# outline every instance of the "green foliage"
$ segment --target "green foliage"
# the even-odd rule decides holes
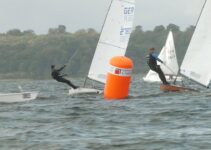
[[[74,33],[70,33],[66,32],[66,27],[63,25],[59,25],[58,28],[50,28],[48,34],[44,35],[36,35],[33,30],[27,30],[22,32],[18,29],[13,29],[4,34],[0,34],[0,78],[26,78],[41,79],[50,78],[50,66],[53,64],[59,67],[65,64],[67,65],[65,72],[72,76],[85,76],[88,72],[89,67],[98,41],[99,35],[94,29],[80,30]],[[179,27],[173,24],[171,24],[166,27],[162,26],[156,26],[153,31],[143,31],[142,26],[136,26],[133,32],[132,32],[126,55],[134,61],[134,72],[137,73],[143,72],[148,70],[146,63],[145,57],[147,53],[147,49],[154,46],[159,51],[165,43],[169,30],[172,30],[174,35],[179,63],[181,63],[195,27],[191,26],[184,31],[180,31]]]
[[[16,36],[21,36],[22,34],[20,30],[18,29],[11,29],[13,30],[9,30],[7,33],[7,35]]]
[[[62,34],[66,33],[66,27],[63,25],[59,25],[58,28],[50,28],[48,32],[48,34]]]

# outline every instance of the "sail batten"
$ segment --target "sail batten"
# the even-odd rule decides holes
[[[188,48],[181,66],[180,73],[185,76],[198,83],[204,86],[208,87],[211,77],[211,69],[210,71],[211,63],[210,59],[211,53],[211,28],[210,30],[211,24],[211,11],[210,13],[211,7],[211,0],[207,0],[205,6],[204,4],[203,10],[199,19],[196,27]]]
[[[105,45],[109,45],[115,47],[122,49],[126,49],[124,47],[120,47],[111,43],[102,42],[98,42]]]
[[[113,56],[121,56],[125,55],[125,54],[130,36],[130,35],[132,31],[134,15],[135,7],[135,0],[113,0],[111,4],[101,32],[100,38],[92,61],[88,75],[88,79],[89,78],[100,82],[105,84],[107,71],[108,71],[109,61]]]

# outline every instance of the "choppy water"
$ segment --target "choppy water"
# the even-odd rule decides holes
[[[56,82],[52,80],[37,81],[19,80],[14,80],[0,81],[0,92],[17,91],[17,85],[22,85],[23,89],[28,89],[41,91],[38,99],[28,102],[8,104],[0,104],[0,149],[3,150],[93,150],[179,150],[188,150],[211,149],[211,90],[202,88],[200,93],[193,92],[185,93],[165,93],[159,90],[159,84],[151,84],[142,82],[138,76],[134,77],[129,98],[123,101],[104,101],[100,95],[94,95],[74,97],[67,96],[68,86]],[[82,85],[83,79],[73,79],[74,82]]]

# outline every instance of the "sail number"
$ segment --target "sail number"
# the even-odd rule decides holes
[[[132,29],[133,28],[123,28],[123,26],[120,30],[120,35],[126,35],[131,33]]]
[[[109,69],[109,73],[119,76],[125,76],[123,77],[130,76],[131,76],[132,72],[132,68],[126,68],[128,69],[124,68],[120,68],[115,66],[110,65]]]
[[[124,9],[124,13],[125,15],[129,15],[134,13],[134,7],[125,7]]]

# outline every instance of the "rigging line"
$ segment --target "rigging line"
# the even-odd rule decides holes
[[[191,78],[186,76],[186,75],[181,74],[182,76],[198,84],[203,87],[208,88],[209,88],[209,85],[207,85],[207,86],[199,82],[194,80],[194,79]]]
[[[197,26],[203,11],[205,6],[207,2],[207,0],[205,0],[204,4],[203,5],[198,18],[196,23],[195,28]]]
[[[178,73],[175,73],[170,67],[165,64],[163,64],[164,66],[174,74],[176,75],[176,79],[175,77],[173,84],[175,84],[178,76]]]
[[[205,1],[200,12],[199,16],[195,25],[195,28],[193,34],[189,43],[189,46],[191,42],[194,34],[197,26],[198,24],[203,11],[207,2],[207,0],[205,0]],[[183,59],[184,61],[184,58]]]
[[[177,73],[174,72],[170,67],[165,64],[163,64],[166,68],[174,74],[176,75]]]
[[[79,50],[75,50],[75,51],[72,56],[71,56],[66,64],[72,63],[71,62],[73,58],[74,58],[78,51]]]
[[[99,83],[100,84],[104,84],[102,82],[98,81],[95,80],[90,78],[90,77],[87,76],[85,79],[85,81],[83,87],[85,87],[87,80],[87,79],[91,81],[92,81],[92,85],[94,85],[93,82]],[[93,86],[92,86],[93,88],[95,87]]]

